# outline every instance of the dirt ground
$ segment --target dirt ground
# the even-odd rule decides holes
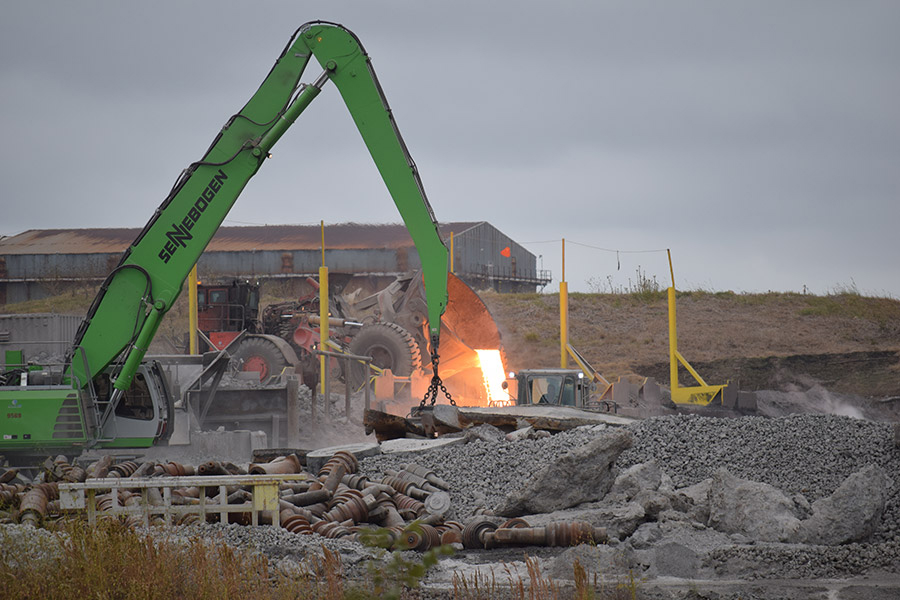
[[[853,294],[818,296],[773,293],[752,294],[680,292],[676,301],[678,350],[709,383],[737,382],[742,389],[791,391],[821,385],[832,391],[874,398],[900,397],[900,300],[866,297]],[[664,291],[645,294],[571,294],[569,301],[569,341],[606,379],[653,377],[668,386],[669,370],[668,307]],[[510,369],[560,366],[560,324],[558,295],[504,294],[480,293],[499,326]],[[693,384],[686,373],[682,373],[682,384]]]
[[[737,294],[733,292],[679,291],[676,302],[678,350],[710,384],[731,382],[746,390],[804,391],[818,385],[834,392],[874,398],[900,397],[900,300],[843,293],[820,296],[792,293]],[[598,294],[572,293],[569,299],[569,341],[609,381],[624,377],[637,381],[649,376],[668,386],[669,370],[668,310],[665,290],[651,289],[632,293]],[[481,290],[480,295],[500,328],[509,370],[558,366],[560,362],[560,327],[559,300],[556,294],[502,294]],[[77,289],[40,301],[4,306],[4,313],[49,311],[83,315],[94,293],[89,289]],[[180,352],[187,326],[186,294],[182,295],[165,319],[150,351],[157,353]],[[265,304],[289,299],[278,286],[263,289]],[[682,385],[694,385],[693,381],[683,372]]]

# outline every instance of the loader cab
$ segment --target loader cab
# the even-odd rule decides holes
[[[532,405],[565,406],[579,408],[583,408],[587,389],[586,382],[581,371],[565,369],[547,369],[545,370],[523,370],[516,375],[517,387],[517,405]]]

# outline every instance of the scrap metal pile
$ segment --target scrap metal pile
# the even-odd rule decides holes
[[[445,518],[450,508],[449,485],[431,470],[413,463],[405,464],[373,482],[358,472],[358,459],[350,452],[338,451],[314,474],[305,470],[300,457],[291,453],[266,463],[251,463],[246,470],[230,462],[209,461],[195,467],[174,462],[143,462],[125,461],[114,465],[109,455],[85,468],[71,464],[62,456],[46,461],[38,484],[13,483],[18,473],[10,468],[0,478],[0,522],[16,522],[36,527],[69,514],[60,500],[60,484],[106,481],[109,491],[94,498],[97,517],[120,518],[132,526],[164,523],[160,513],[149,519],[138,510],[144,503],[163,504],[163,484],[173,477],[243,475],[301,475],[279,484],[278,525],[293,533],[361,541],[383,547],[424,551],[444,544],[459,544],[469,549],[522,545],[567,546],[585,542],[596,543],[606,540],[606,531],[581,521],[555,523],[533,528],[520,518],[498,523],[496,519],[474,516],[466,524]],[[172,487],[168,499],[174,506],[203,506],[207,511],[182,511],[173,524],[180,525],[225,521],[242,525],[252,524],[250,508],[255,504],[251,486],[219,485],[211,478],[209,486]],[[213,508],[222,504],[247,506],[246,513],[239,510],[216,514]],[[260,513],[259,524],[273,524],[273,518]],[[146,485],[149,478],[161,484],[159,488]],[[134,507],[127,517],[118,510]],[[138,486],[150,492],[143,494]]]

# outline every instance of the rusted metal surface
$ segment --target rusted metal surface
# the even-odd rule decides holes
[[[332,493],[328,490],[323,488],[323,489],[308,491],[282,496],[282,499],[295,506],[303,507],[322,502],[326,502],[331,499]]]
[[[192,466],[180,464],[180,463],[169,461],[169,462],[157,464],[154,475],[159,476],[163,475],[174,476],[190,476],[195,474],[195,470]]]
[[[0,468],[0,484],[5,484],[11,481],[17,477],[18,473],[17,469],[4,469]]]
[[[585,543],[592,544],[605,542],[608,537],[604,528],[596,528],[584,521],[572,521],[570,522],[554,522],[542,527],[522,527],[517,524],[513,527],[502,527],[487,533],[482,537],[486,548],[505,546],[538,545],[543,546],[563,547],[577,545]]]
[[[228,475],[229,471],[218,461],[209,461],[202,464],[197,468],[197,475],[204,476]]]
[[[415,474],[424,479],[441,490],[448,491],[450,488],[449,484],[439,477],[431,470],[414,463],[410,463],[401,466],[401,469],[407,472]]]
[[[463,529],[461,533],[462,542],[465,548],[470,549],[481,549],[486,547],[486,543],[487,535],[497,529],[497,525],[491,519],[484,518],[474,520],[467,524]]]
[[[267,463],[261,463],[251,464],[249,470],[249,474],[284,474],[299,473],[302,469],[299,458],[293,454],[286,455],[288,456],[279,457],[272,461]]]
[[[358,468],[358,462],[356,458],[352,453],[343,450],[337,452],[331,457],[325,463],[318,472],[318,476],[324,487],[335,486],[340,483],[344,476],[348,474],[355,474]]]
[[[20,504],[18,515],[18,521],[23,524],[31,525],[36,527],[39,526],[47,515],[48,496],[45,490],[39,487],[34,487],[24,494]]]
[[[296,457],[282,456],[268,463],[256,463],[264,472],[275,471],[264,475],[234,475],[237,466],[210,460],[196,468],[197,476],[169,475],[195,471],[187,464],[126,461],[117,465],[90,465],[89,472],[102,472],[105,468],[116,475],[103,479],[89,479],[84,483],[44,483],[24,489],[20,485],[0,484],[0,501],[15,512],[17,520],[37,526],[60,515],[60,511],[86,510],[90,521],[113,517],[133,526],[161,523],[229,522],[244,525],[276,525],[296,534],[355,539],[373,533],[386,538],[378,543],[389,549],[427,550],[446,543],[471,548],[490,548],[513,545],[567,546],[583,542],[597,543],[605,540],[605,531],[581,522],[553,523],[544,527],[529,527],[523,519],[511,519],[498,527],[496,517],[478,517],[466,525],[443,518],[449,512],[452,489],[434,472],[411,463],[377,483],[358,473],[358,462],[352,453],[336,453],[316,475],[301,470]],[[63,478],[72,475],[73,466],[57,458],[47,476]],[[280,474],[287,464],[300,473]],[[57,499],[59,490],[63,490],[62,507]]]
[[[87,478],[103,478],[107,476],[110,467],[113,461],[112,456],[106,455],[89,465],[86,470]]]
[[[30,230],[3,239],[0,243],[0,254],[12,255],[29,254],[69,254],[122,253],[136,238],[140,232],[140,228],[90,228],[86,229],[56,229]],[[279,250],[319,250],[321,245],[321,228],[317,225],[268,225],[260,226],[221,227],[211,241],[206,251],[211,252]],[[370,224],[345,223],[326,225],[327,247],[335,249],[395,248],[412,246],[412,241],[405,226],[401,224]],[[479,223],[449,223],[441,226],[442,233],[447,236],[451,230],[458,234],[471,229]]]
[[[441,339],[441,369],[448,376],[465,369],[479,366],[474,349],[494,349],[502,347],[500,332],[487,307],[477,294],[462,280],[451,274],[448,278],[448,305],[441,319],[442,328]]]
[[[281,523],[284,528],[293,533],[304,535],[313,535],[313,530],[309,521],[301,515],[286,509],[281,511]]]
[[[407,432],[420,437],[425,437],[425,432],[422,426],[402,417],[388,413],[371,409],[367,409],[364,414],[364,422],[365,430],[367,434],[374,432],[378,441],[380,442],[388,440],[406,437]]]

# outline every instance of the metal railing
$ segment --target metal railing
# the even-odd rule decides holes
[[[281,474],[272,475],[181,476],[175,477],[132,478],[108,478],[87,480],[83,483],[59,483],[60,506],[64,511],[86,512],[89,523],[93,525],[99,516],[132,517],[140,518],[146,527],[157,517],[169,525],[185,515],[197,515],[204,523],[208,515],[218,515],[220,522],[226,523],[230,513],[249,513],[252,525],[259,525],[261,513],[269,513],[272,525],[280,525],[279,504],[279,486],[283,483],[308,479],[308,474]],[[229,488],[235,488],[248,489],[252,497],[248,502],[228,504]],[[173,488],[199,488],[198,498],[173,495]],[[218,494],[208,498],[206,488],[218,488]],[[120,492],[131,492],[130,497],[120,503]],[[102,510],[97,507],[101,499],[110,501]],[[105,490],[109,494],[96,494]]]
[[[317,349],[312,352],[317,355],[344,361],[345,399],[345,416],[350,419],[351,413],[351,397],[353,392],[350,380],[351,365],[355,362],[361,363],[365,367],[364,401],[365,410],[369,410],[371,402],[370,396],[371,392],[369,382],[372,376],[372,371],[377,368],[372,365],[372,357],[356,355],[342,352],[335,352]],[[329,410],[331,387],[330,369],[326,369],[322,376],[322,389],[325,400],[325,411]],[[314,400],[311,405],[311,422],[316,423],[316,404]],[[325,415],[330,418],[330,414]]]

